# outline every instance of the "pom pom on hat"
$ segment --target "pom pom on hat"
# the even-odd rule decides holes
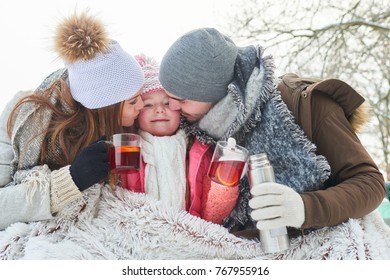
[[[64,61],[68,70],[70,91],[74,99],[87,108],[94,109],[105,107],[125,100],[132,97],[142,86],[144,82],[144,76],[141,68],[136,59],[123,50],[117,42],[109,39],[103,24],[94,17],[85,13],[78,15],[73,15],[68,18],[63,19],[58,26],[55,36],[55,47],[57,52]]]
[[[89,60],[94,58],[97,53],[102,53],[106,52],[110,41],[104,26],[100,21],[86,13],[83,13],[79,16],[73,15],[68,18],[64,18],[60,24],[59,24],[57,32],[55,36],[55,47],[60,56],[68,63],[72,63],[78,60]]]
[[[140,54],[135,56],[135,57],[140,65],[144,74],[145,80],[145,82],[143,88],[143,94],[148,94],[156,92],[165,91],[165,90],[162,86],[159,80],[159,66],[157,62],[154,58],[146,56],[145,54]]]

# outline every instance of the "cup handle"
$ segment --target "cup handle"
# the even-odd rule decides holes
[[[109,180],[109,185],[111,192],[114,192],[116,188],[117,178],[117,174],[113,174],[112,172],[109,172],[108,176]],[[104,140],[100,140],[99,143],[102,142],[106,143],[108,147],[109,148],[114,145],[112,141]]]
[[[101,140],[97,142],[99,143],[103,142],[107,144],[108,148],[108,149],[113,146],[113,142],[111,141],[105,140]]]

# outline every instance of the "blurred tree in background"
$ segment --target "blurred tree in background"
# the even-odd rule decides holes
[[[387,172],[387,180],[390,180],[390,5],[390,1],[384,0],[347,0],[343,1],[325,0],[320,1],[296,0],[292,1],[272,0],[235,0],[223,31],[229,36],[240,46],[252,44],[258,44],[268,48],[266,52],[274,56],[278,75],[289,72],[293,72],[303,76],[312,76],[322,78],[337,78],[348,82],[364,96],[372,108],[372,117],[361,137],[368,141],[362,141],[374,158],[381,169]]]

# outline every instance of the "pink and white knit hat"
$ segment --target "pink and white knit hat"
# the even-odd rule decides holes
[[[155,59],[151,57],[149,57],[144,54],[140,54],[135,56],[136,59],[140,65],[144,74],[144,79],[143,94],[148,94],[161,91],[165,91],[165,90],[162,86],[159,80],[159,66]]]

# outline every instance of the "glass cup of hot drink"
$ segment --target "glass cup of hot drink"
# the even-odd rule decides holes
[[[120,134],[115,134],[111,137],[109,153],[110,169],[112,173],[125,173],[130,170],[140,170],[141,158],[140,135],[129,133],[118,133]]]
[[[109,144],[109,155],[110,171],[109,178],[111,190],[114,190],[119,178],[127,180],[127,176],[131,173],[134,173],[139,171],[141,167],[141,140],[139,135],[131,133],[120,133],[112,135],[111,140],[106,142]]]
[[[211,163],[209,168],[208,175],[210,179],[219,184],[223,185],[227,187],[232,187],[237,186],[244,172],[246,165],[249,153],[247,149],[236,144],[235,139],[229,137],[228,141],[218,141],[215,148]]]

